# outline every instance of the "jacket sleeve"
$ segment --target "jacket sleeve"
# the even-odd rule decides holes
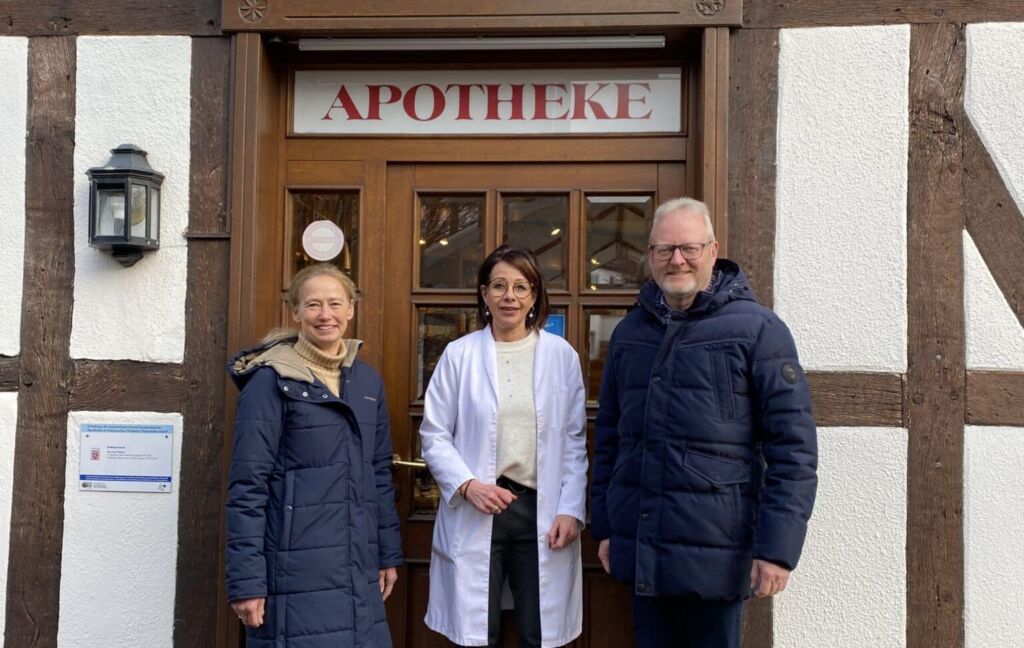
[[[591,535],[596,541],[608,538],[611,532],[606,498],[611,476],[619,452],[618,424],[620,416],[618,386],[617,382],[615,356],[615,336],[614,333],[607,349],[599,396],[599,407],[596,418],[595,429],[595,444],[591,485]]]
[[[566,352],[571,355],[568,374],[564,379],[569,388],[566,395],[569,401],[562,460],[562,484],[556,514],[570,515],[585,524],[585,510],[587,466],[585,394],[579,357],[575,350],[567,346]]]
[[[282,432],[283,404],[277,389],[276,375],[269,368],[256,371],[238,397],[234,429],[233,453],[229,470],[226,509],[226,576],[227,596],[229,601],[267,596],[267,569],[264,551],[264,540],[270,476],[275,464]]]
[[[765,463],[764,482],[760,497],[758,521],[754,539],[753,558],[770,561],[791,570],[797,566],[806,535],[807,524],[814,504],[817,484],[817,441],[815,424],[812,417],[810,390],[804,373],[798,361],[795,344],[788,329],[782,321],[773,315],[763,326],[753,351],[752,372],[761,428],[759,438]]]
[[[392,445],[387,406],[382,385],[377,397],[377,424],[375,434],[376,441],[373,462],[375,481],[378,517],[378,544],[379,550],[378,565],[381,569],[398,566],[404,562],[402,552],[399,517],[397,512],[392,475]]]
[[[461,499],[457,494],[458,486],[475,477],[453,442],[457,423],[458,401],[459,396],[456,366],[449,354],[450,345],[442,354],[428,385],[424,399],[424,413],[419,432],[423,457],[440,489],[443,500],[451,507],[457,506]]]

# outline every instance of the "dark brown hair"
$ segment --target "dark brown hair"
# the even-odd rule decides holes
[[[551,312],[542,274],[539,269],[534,255],[528,248],[504,244],[498,247],[484,260],[478,271],[477,290],[478,324],[481,329],[489,322],[486,306],[481,288],[487,285],[494,267],[501,262],[507,263],[522,273],[532,287],[535,295],[535,303],[531,310],[532,316],[528,313],[526,323],[528,330],[541,330]]]

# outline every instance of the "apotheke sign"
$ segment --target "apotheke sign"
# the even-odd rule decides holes
[[[372,71],[302,70],[295,72],[293,131],[298,134],[423,134],[444,135],[624,133],[680,132],[681,117],[681,72],[679,68],[650,68],[642,69],[574,70]]]

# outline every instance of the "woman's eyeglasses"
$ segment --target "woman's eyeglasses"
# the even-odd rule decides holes
[[[486,284],[487,293],[492,297],[497,298],[503,297],[510,288],[513,295],[519,299],[525,299],[532,293],[533,289],[532,285],[526,282],[518,282],[510,283],[503,279],[496,279]]]

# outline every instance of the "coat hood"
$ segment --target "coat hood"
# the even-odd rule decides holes
[[[295,351],[293,346],[298,336],[296,334],[259,345],[239,352],[228,364],[228,373],[239,388],[243,388],[256,369],[265,366],[273,368],[280,377],[305,382],[312,384],[315,380],[315,376],[302,359]],[[358,339],[344,339],[346,354],[342,362],[342,369],[352,367],[363,342]]]
[[[728,259],[720,258],[715,262],[711,284],[707,290],[700,292],[686,312],[691,315],[699,315],[711,312],[732,301],[756,301],[753,291],[746,276],[736,263]],[[668,312],[661,299],[661,290],[652,279],[642,286],[636,302],[660,320]]]

